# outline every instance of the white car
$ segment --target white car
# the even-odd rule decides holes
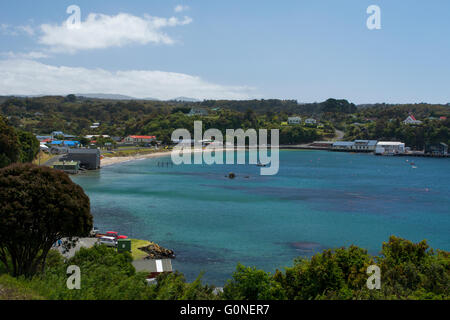
[[[115,247],[117,246],[117,242],[115,238],[114,237],[102,236],[99,240],[99,244],[103,244],[107,246],[114,247]]]

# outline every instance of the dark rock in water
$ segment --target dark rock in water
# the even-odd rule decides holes
[[[166,249],[162,247],[157,244],[150,244],[150,245],[143,247],[139,248],[139,250],[141,250],[149,254],[145,259],[165,259],[169,258],[171,259],[175,258],[174,251],[169,249]]]
[[[319,250],[323,248],[323,247],[320,243],[310,242],[292,242],[287,244],[291,247],[300,251],[306,251],[310,252]]]

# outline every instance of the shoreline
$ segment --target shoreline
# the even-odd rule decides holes
[[[105,157],[101,160],[100,164],[100,168],[131,161],[141,160],[144,159],[162,157],[166,155],[170,155],[170,151],[162,151],[158,152],[133,156],[119,157]]]
[[[172,150],[166,151],[161,151],[153,153],[138,155],[122,157],[106,157],[101,160],[101,165],[100,169],[104,167],[127,162],[141,160],[145,159],[162,157],[170,154]],[[306,147],[303,145],[289,146],[283,145],[279,146],[279,150],[306,150],[327,151],[331,150],[323,148]],[[250,149],[248,147],[242,148],[237,147],[233,148],[229,147],[227,148],[217,148],[214,150],[224,152],[229,151],[246,150]],[[201,149],[203,150],[198,150],[184,151],[190,153],[207,152],[212,150]],[[268,151],[270,148],[268,146]]]
[[[117,164],[133,161],[141,160],[145,159],[162,157],[171,154],[171,150],[169,151],[161,151],[153,153],[132,156],[120,157],[106,157],[101,160],[101,168]],[[307,147],[300,145],[293,146],[289,146],[283,145],[284,146],[279,146],[279,150],[299,150],[320,151],[341,152],[358,153],[362,153],[367,154],[372,153],[372,151],[358,150],[335,150],[327,148],[313,147]],[[423,154],[413,153],[396,154],[395,156],[427,157],[436,158],[450,158],[450,155],[444,156],[436,156]],[[247,150],[249,148],[216,148],[215,151],[220,151],[224,152],[228,151]],[[207,150],[203,149],[201,150],[197,150],[183,151],[188,153],[209,152],[213,150]]]
[[[101,160],[100,165],[100,169],[104,167],[127,162],[140,160],[152,158],[157,158],[162,157],[168,155],[170,156],[172,149],[167,151],[161,151],[153,153],[139,155],[122,157],[106,157]],[[223,151],[221,152],[240,150],[246,150],[249,148],[242,148],[236,147],[238,148],[216,148],[215,151]],[[211,152],[213,150],[207,150],[203,149],[199,150],[192,150],[188,151],[183,151],[187,153]]]

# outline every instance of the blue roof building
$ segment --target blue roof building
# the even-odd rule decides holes
[[[75,147],[79,145],[81,143],[77,141],[66,141],[56,140],[51,142],[51,145],[58,145],[56,146],[62,145],[70,147]]]

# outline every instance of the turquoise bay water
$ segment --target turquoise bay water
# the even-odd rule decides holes
[[[378,254],[382,244],[392,234],[416,241],[427,239],[431,247],[450,250],[450,159],[409,158],[403,157],[379,157],[368,154],[337,153],[322,151],[280,151],[280,170],[277,176],[260,176],[258,167],[254,165],[189,165],[159,167],[158,162],[170,162],[170,156],[124,163],[72,177],[74,181],[83,187],[89,196],[96,226],[103,231],[114,230],[135,238],[148,239],[174,250],[177,256],[173,263],[174,268],[184,273],[188,280],[194,280],[201,271],[205,271],[204,280],[210,284],[221,285],[230,277],[238,262],[271,271],[291,265],[296,256],[309,256],[325,248],[332,248],[354,244],[368,249],[371,254]],[[230,171],[237,174],[233,181],[225,177]],[[409,162],[415,162],[416,169]]]

